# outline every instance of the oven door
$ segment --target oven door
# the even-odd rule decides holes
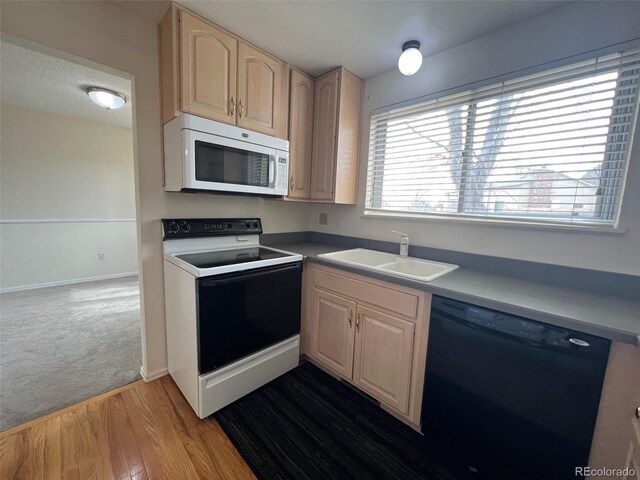
[[[185,129],[183,133],[184,155],[184,188],[216,191],[275,195],[276,185],[276,149],[197,131]]]
[[[288,264],[208,277],[198,278],[198,325],[199,347],[199,373],[204,374],[300,333],[301,285],[302,262]]]

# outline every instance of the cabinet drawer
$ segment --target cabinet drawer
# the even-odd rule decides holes
[[[412,319],[416,319],[419,299],[419,296],[392,289],[393,285],[383,286],[362,281],[357,279],[335,274],[322,269],[317,269],[315,277],[315,285],[329,291],[333,291],[345,296],[353,298],[359,301],[380,307],[388,311],[394,312],[408,318]]]

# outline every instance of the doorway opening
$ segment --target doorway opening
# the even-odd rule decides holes
[[[1,60],[0,248],[0,430],[7,429],[137,380],[142,362],[140,292],[138,280],[138,260],[131,95],[132,83],[130,79],[2,40]],[[123,94],[127,101],[122,108],[108,110],[93,103],[87,93],[88,87],[103,87]]]

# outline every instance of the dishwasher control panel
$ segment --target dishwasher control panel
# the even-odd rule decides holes
[[[608,341],[588,334],[563,328],[538,321],[494,310],[440,297],[434,296],[432,304],[432,308],[448,317],[473,327],[488,330],[516,340],[540,344],[551,348],[570,349],[578,349],[593,353],[608,350]]]

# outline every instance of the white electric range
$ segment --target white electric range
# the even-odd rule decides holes
[[[262,232],[261,220],[257,218],[238,219],[163,219],[165,304],[169,372],[187,400],[201,419],[205,417],[297,366],[299,362],[299,347],[302,255],[259,245],[259,236]]]

